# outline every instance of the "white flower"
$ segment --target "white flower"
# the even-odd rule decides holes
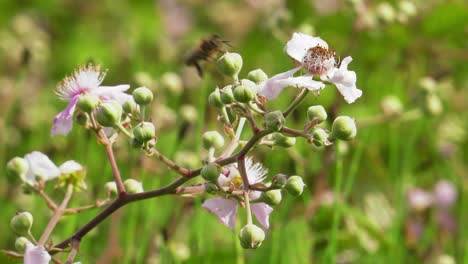
[[[322,81],[331,83],[335,85],[348,103],[352,103],[362,95],[362,91],[356,88],[356,75],[354,71],[350,71],[346,68],[353,58],[349,57],[344,58],[339,67],[336,67],[335,52],[328,49],[327,43],[319,37],[314,37],[301,33],[294,33],[292,39],[287,42],[285,49],[286,53],[300,65],[300,67],[278,74],[263,82],[259,86],[259,94],[269,99],[275,99],[284,88],[290,86],[301,88],[305,88],[317,92],[325,87],[323,82],[313,80],[313,76],[319,76]],[[297,77],[292,76],[301,69],[308,70],[305,75]]]
[[[51,180],[56,178],[63,174],[69,174],[83,169],[83,167],[78,163],[72,160],[63,163],[59,168],[48,158],[48,156],[38,151],[33,151],[32,153],[26,154],[24,158],[28,164],[28,170],[24,176],[23,181],[33,186],[37,181],[38,177],[45,181]]]
[[[31,242],[27,242],[24,257],[24,264],[48,264],[51,259],[51,257],[42,245],[34,246]]]
[[[202,206],[203,208],[216,215],[219,221],[234,230],[235,226],[238,208],[238,202],[235,198],[229,199],[218,197],[217,198],[209,199],[204,202]],[[242,179],[236,165],[229,165],[223,170],[218,179],[219,184],[224,187],[229,187],[242,188]],[[263,181],[268,171],[259,163],[254,164],[251,158],[246,158],[246,172],[250,184],[258,183]],[[269,215],[274,209],[265,203],[251,203],[251,208],[252,212],[262,226],[269,229]],[[261,193],[257,191],[249,191],[249,197],[251,201],[260,197]]]
[[[115,100],[122,104],[131,98],[131,96],[124,93],[131,86],[127,85],[107,86],[100,86],[105,76],[105,73],[100,72],[100,66],[89,65],[81,67],[70,76],[66,77],[62,82],[58,84],[55,90],[56,94],[62,99],[69,102],[66,108],[55,117],[53,126],[51,130],[51,135],[66,135],[71,131],[73,124],[73,116],[78,100],[80,96],[87,93],[97,95],[103,100]]]

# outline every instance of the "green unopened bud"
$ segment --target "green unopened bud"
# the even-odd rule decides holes
[[[104,186],[106,192],[106,196],[109,198],[117,196],[118,194],[117,186],[115,182],[107,182]]]
[[[12,218],[10,222],[10,226],[14,233],[21,236],[27,236],[31,233],[30,232],[33,222],[33,216],[28,212],[23,212],[19,213],[15,213],[17,214]]]
[[[19,157],[15,157],[8,162],[6,168],[6,173],[8,181],[13,182],[11,183],[17,182],[21,179],[23,179],[25,175],[29,168],[29,165],[27,161],[23,158]]]
[[[208,131],[203,134],[202,139],[203,145],[205,149],[213,148],[217,149],[221,148],[224,144],[224,138],[216,131]]]
[[[76,114],[75,119],[76,123],[82,126],[84,126],[88,123],[89,119],[88,115],[84,112],[78,112],[78,114]]]
[[[174,94],[178,95],[182,93],[183,89],[183,82],[180,76],[177,74],[173,72],[167,72],[162,75],[160,80],[160,84],[162,88],[167,90]]]
[[[132,179],[128,179],[124,181],[124,186],[126,190],[129,194],[133,194],[143,192],[143,190],[142,183],[136,180]]]
[[[221,100],[223,104],[229,104],[235,101],[232,89],[232,85],[229,85],[220,90]]]
[[[399,98],[395,96],[387,96],[382,100],[381,104],[381,108],[385,116],[396,116],[400,115],[403,111],[403,106]]]
[[[217,65],[219,70],[224,74],[233,78],[236,79],[242,67],[243,63],[243,61],[241,55],[236,53],[232,53],[226,52],[218,61]]]
[[[132,97],[131,99],[127,100],[122,106],[123,111],[127,114],[131,114],[136,116],[137,115],[139,114],[140,110],[138,105]]]
[[[198,118],[198,112],[196,108],[192,105],[186,104],[187,105],[182,105],[180,108],[180,112],[181,118],[185,121],[190,123],[194,123]]]
[[[113,101],[109,101],[102,103],[96,110],[96,119],[99,124],[105,127],[111,127],[115,125],[120,122],[121,117],[122,113],[122,107],[117,102]]]
[[[204,180],[211,182],[215,182],[217,181],[219,176],[221,173],[221,168],[218,164],[214,163],[204,165],[201,171],[201,175]]]
[[[296,138],[292,137],[287,137],[280,133],[273,133],[272,136],[273,143],[276,147],[277,146],[285,148],[288,148],[292,146],[296,143]]]
[[[277,205],[281,202],[282,198],[281,190],[269,190],[271,191],[263,192],[260,198],[260,201],[272,206]]]
[[[219,108],[223,107],[224,105],[221,99],[221,94],[219,89],[217,87],[214,91],[210,94],[208,98],[208,102],[213,106]]]
[[[238,85],[240,86],[235,87],[234,92],[234,97],[236,101],[243,103],[247,103],[254,98],[255,94],[253,93],[251,89],[243,85]]]
[[[246,224],[240,231],[238,236],[240,241],[241,246],[246,249],[255,249],[261,246],[261,245],[265,238],[265,234],[263,230],[259,227],[253,224]]]
[[[436,116],[440,114],[443,110],[442,102],[438,96],[434,94],[430,94],[426,96],[425,101],[425,111],[431,115]]]
[[[138,88],[133,91],[132,95],[136,103],[140,105],[146,105],[152,102],[153,98],[153,94],[149,88],[143,86]]]
[[[310,106],[307,111],[307,116],[309,121],[311,121],[315,119],[319,122],[317,123],[321,123],[327,119],[327,113],[322,105],[316,105],[314,106]]]
[[[326,145],[327,145],[331,142],[328,141],[329,134],[328,136],[328,132],[321,128],[316,128],[313,133],[312,136],[313,136],[313,140],[312,142],[315,146],[320,147]]]
[[[271,186],[275,188],[281,189],[284,188],[287,182],[287,178],[286,175],[282,174],[278,174],[273,177]]]
[[[332,125],[332,132],[331,136],[334,138],[342,140],[349,140],[353,139],[356,135],[357,134],[357,130],[355,122],[353,119],[347,116],[338,116],[334,121]]]
[[[294,196],[298,196],[302,194],[305,185],[301,176],[290,176],[287,181],[286,185],[285,186],[285,190],[290,194]]]
[[[267,80],[268,78],[267,74],[262,70],[260,69],[250,71],[247,75],[247,79],[248,79],[258,84],[263,81]]]
[[[30,242],[27,238],[23,237],[18,237],[15,242],[15,248],[18,252],[23,254],[25,252],[26,246],[27,243],[31,243]]]
[[[140,142],[144,143],[154,138],[155,136],[155,129],[154,125],[150,122],[143,122],[139,124],[133,129],[133,134],[136,140]]]
[[[216,193],[218,190],[218,188],[216,184],[212,182],[209,182],[205,183],[205,192],[211,194],[216,194]]]
[[[265,125],[266,128],[271,130],[274,131],[280,131],[283,126],[284,122],[285,124],[285,119],[281,111],[278,110],[276,111],[269,112],[264,115]]]
[[[89,113],[90,113],[96,108],[100,101],[99,97],[93,94],[84,94],[79,97],[77,104],[78,108],[84,112]]]

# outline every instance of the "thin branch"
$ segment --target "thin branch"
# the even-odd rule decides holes
[[[80,243],[80,241],[78,240],[72,240],[71,242],[72,248],[66,261],[65,264],[72,264],[74,259],[75,259],[77,253],[79,249]]]
[[[184,177],[189,177],[190,173],[190,170],[182,167],[176,164],[176,163],[165,156],[157,150],[153,148],[150,150],[151,154],[155,155],[159,160],[165,164],[171,169],[179,174]]]
[[[299,94],[298,94],[294,100],[283,113],[283,115],[285,118],[298,106],[307,95],[309,91],[308,89],[303,88]]]
[[[112,169],[113,174],[117,187],[119,195],[120,196],[126,193],[120,174],[115,158],[112,147],[112,142],[111,144],[109,140],[105,145],[106,153],[110,162]]]
[[[47,205],[51,210],[55,211],[57,208],[57,204],[45,193],[42,189],[38,189],[37,192],[45,201]]]

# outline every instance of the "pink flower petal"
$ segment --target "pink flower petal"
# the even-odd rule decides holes
[[[252,212],[255,216],[258,221],[264,228],[268,229],[269,227],[269,216],[273,210],[274,209],[265,203],[253,203],[255,204],[251,204],[251,208]]]
[[[48,253],[43,246],[35,246],[31,243],[26,243],[26,248],[24,256],[24,264],[48,264],[51,259],[51,257]]]
[[[51,130],[51,135],[67,135],[71,130],[73,126],[73,114],[75,110],[77,102],[79,98],[79,95],[75,95],[70,101],[70,102],[64,110],[57,115],[56,115],[54,119],[54,123]]]
[[[231,229],[235,229],[235,226],[238,208],[237,201],[216,197],[218,198],[209,199],[204,202],[202,206],[204,208],[210,212],[216,215],[219,221]]]
[[[328,49],[327,43],[319,37],[314,37],[301,33],[294,33],[292,38],[287,43],[285,49],[286,53],[292,58],[298,62],[302,63],[304,57],[309,49],[318,46]]]

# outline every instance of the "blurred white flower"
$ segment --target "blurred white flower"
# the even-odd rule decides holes
[[[131,86],[127,85],[107,86],[100,86],[105,76],[105,72],[100,72],[100,66],[87,65],[75,70],[72,75],[65,78],[62,82],[58,84],[55,90],[56,94],[62,99],[70,102],[63,111],[56,115],[53,122],[53,126],[51,130],[51,135],[67,135],[71,130],[73,126],[73,116],[78,100],[82,94],[91,94],[99,96],[103,100],[114,100],[122,104],[132,96],[124,93]]]
[[[229,199],[218,197],[217,198],[209,199],[204,202],[202,206],[203,208],[216,215],[219,221],[231,229],[235,228],[238,206],[238,202],[235,198]],[[235,165],[229,165],[223,170],[218,179],[219,184],[224,187],[233,187],[242,189],[242,179],[240,173]],[[258,183],[263,181],[268,171],[259,163],[254,163],[251,158],[246,158],[246,171],[249,183],[253,184]],[[251,203],[251,208],[252,212],[263,227],[269,228],[269,215],[274,209],[265,203]],[[257,191],[249,191],[249,197],[251,201],[260,197],[261,193]]]
[[[416,211],[423,211],[427,209],[432,206],[433,202],[433,197],[432,193],[425,191],[419,188],[415,188],[408,191],[407,197],[410,208]]]
[[[39,245],[35,246],[32,243],[28,242],[27,244],[26,242],[26,247],[24,257],[24,264],[48,264],[51,259],[51,257],[48,253],[43,246]]]
[[[363,94],[356,86],[356,75],[354,71],[348,70],[348,66],[352,59],[350,56],[344,58],[338,67],[336,67],[335,52],[328,49],[328,45],[325,41],[318,37],[314,37],[301,33],[294,33],[292,39],[287,42],[285,49],[286,53],[301,66],[283,73],[278,74],[263,82],[259,86],[259,94],[269,99],[275,99],[285,87],[291,86],[299,88],[305,88],[317,93],[326,86],[323,82],[331,83],[335,85],[348,103],[352,103]],[[297,77],[292,76],[301,69],[307,70],[307,74]],[[320,77],[321,81],[312,80],[314,76]]]

